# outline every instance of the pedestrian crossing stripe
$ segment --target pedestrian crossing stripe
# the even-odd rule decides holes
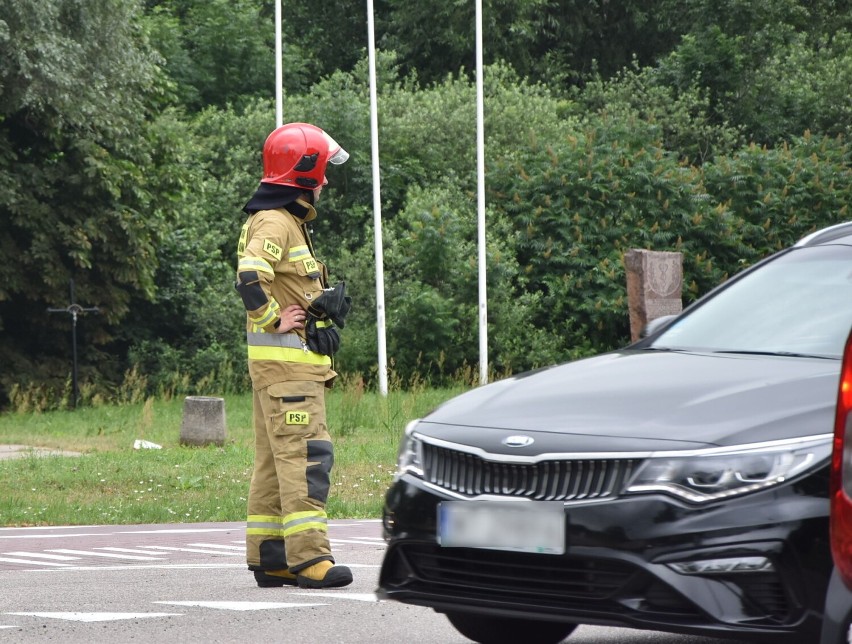
[[[192,607],[210,608],[224,610],[247,611],[288,608],[324,606],[328,604],[318,603],[269,602],[229,601],[157,601],[153,603],[159,604]]]
[[[90,622],[115,621],[121,620],[178,616],[182,616],[182,613],[120,613],[98,612],[87,613],[85,612],[10,612],[5,615],[27,616],[58,619],[71,621]]]
[[[71,564],[55,562],[53,561],[45,562],[47,561],[33,561],[28,559],[24,559],[8,557],[0,557],[0,562],[14,563],[21,564],[40,566],[62,567],[71,566]]]
[[[322,592],[312,591],[308,593],[293,593],[291,594],[319,597],[331,597],[368,602],[377,602],[382,601],[373,593],[350,593],[337,591],[327,592]]]
[[[12,552],[5,552],[1,554],[17,557],[33,557],[47,559],[57,561],[75,561],[80,559],[80,557],[51,554],[40,553],[24,551],[14,551]]]
[[[48,549],[47,552],[77,555],[82,555],[98,557],[121,559],[126,559],[144,561],[156,561],[161,559],[161,557],[151,556],[131,555],[99,552],[71,549]]]

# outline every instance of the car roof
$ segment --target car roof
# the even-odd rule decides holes
[[[847,244],[852,245],[852,222],[845,222],[819,230],[804,237],[795,244],[796,247],[816,246],[826,244]]]

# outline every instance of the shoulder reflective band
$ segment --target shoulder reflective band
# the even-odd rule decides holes
[[[253,270],[270,274],[274,274],[274,271],[272,267],[265,259],[258,257],[242,257],[238,263],[238,272]]]
[[[289,248],[288,258],[290,262],[294,262],[303,260],[311,257],[310,252],[307,245],[301,245]]]

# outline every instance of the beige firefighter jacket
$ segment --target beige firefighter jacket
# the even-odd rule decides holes
[[[311,302],[320,296],[327,281],[326,268],[314,256],[306,224],[317,216],[313,206],[301,200],[297,203],[309,211],[303,220],[283,208],[259,211],[249,217],[242,229],[238,244],[237,287],[247,311],[247,335],[249,371],[254,389],[262,389],[272,384],[288,380],[329,381],[336,376],[331,364],[331,358],[308,350],[303,329],[281,334],[273,332],[281,310],[292,304],[298,304],[307,310]]]

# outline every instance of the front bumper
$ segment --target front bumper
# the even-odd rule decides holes
[[[831,565],[828,538],[828,503],[820,475],[707,507],[694,508],[663,496],[641,496],[565,506],[567,547],[565,555],[546,555],[471,548],[441,548],[436,539],[437,505],[445,496],[408,474],[393,485],[387,495],[384,522],[388,547],[380,574],[378,596],[445,611],[461,611],[535,619],[618,626],[776,642],[816,641]],[[762,556],[772,562],[772,570],[705,574],[680,574],[669,564]]]

